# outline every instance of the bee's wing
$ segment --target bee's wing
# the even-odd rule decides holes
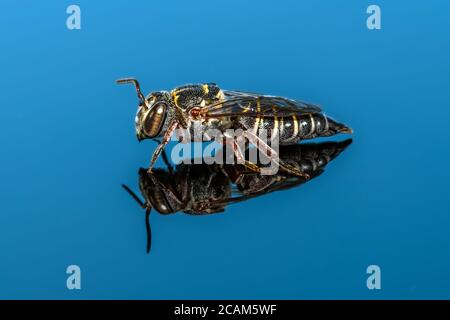
[[[272,117],[270,116],[285,117],[295,115],[300,115],[314,113],[320,113],[321,109],[315,105],[303,102],[276,96],[260,95],[251,93],[236,91],[224,91],[225,100],[206,106],[206,116],[211,117],[238,116],[257,116]]]
[[[223,205],[227,205],[231,204],[245,201],[277,191],[286,190],[297,186],[307,182],[309,182],[300,177],[287,177],[279,181],[274,185],[269,186],[262,190],[253,192],[245,193],[241,190],[234,190],[234,196],[226,199],[222,199],[215,202],[216,205],[222,204]]]

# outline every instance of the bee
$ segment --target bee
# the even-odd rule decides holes
[[[245,159],[245,152],[236,140],[225,139],[225,131],[229,129],[237,130],[242,128],[245,141],[250,143],[256,147],[263,153],[271,156],[272,160],[283,170],[291,174],[308,178],[306,174],[280,159],[276,151],[260,137],[259,132],[264,129],[270,140],[278,137],[280,145],[291,145],[303,140],[319,137],[326,137],[341,133],[353,133],[349,127],[326,116],[318,106],[311,104],[281,97],[221,89],[215,83],[195,84],[190,84],[175,88],[169,92],[165,91],[152,92],[145,97],[142,93],[138,81],[133,78],[117,79],[118,84],[132,83],[135,87],[139,101],[137,114],[135,120],[136,134],[139,141],[146,139],[162,139],[152,155],[148,171],[151,172],[156,161],[177,129],[186,130],[194,134],[194,128],[200,128],[204,131],[212,129],[223,133],[222,137],[216,137],[217,141],[229,144],[239,162],[244,164],[250,171],[261,172],[261,167]]]
[[[274,175],[262,175],[247,169],[244,165],[218,164],[188,164],[182,163],[173,168],[165,159],[166,169],[158,168],[150,172],[143,168],[139,169],[139,188],[144,200],[143,202],[127,185],[121,185],[129,193],[146,212],[147,252],[151,249],[150,213],[153,208],[162,215],[169,215],[180,211],[190,215],[206,215],[223,212],[228,205],[253,199],[276,191],[285,190],[301,185],[317,177],[323,173],[326,166],[348,147],[353,142],[349,139],[341,142],[330,142],[299,144],[280,147],[280,157],[301,172],[310,175],[310,179],[280,171]]]

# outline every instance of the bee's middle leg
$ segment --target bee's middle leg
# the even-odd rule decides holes
[[[309,174],[305,173],[301,171],[297,168],[285,162],[279,157],[278,153],[259,137],[251,131],[247,130],[244,132],[244,136],[254,145],[261,151],[271,159],[271,161],[284,171],[289,174],[301,177],[305,179],[309,179],[310,178]]]
[[[261,168],[257,165],[245,159],[245,155],[238,142],[239,141],[233,140],[232,144],[232,148],[235,156],[236,156],[237,162],[242,164],[244,165],[246,169],[250,170],[250,172],[261,173]]]

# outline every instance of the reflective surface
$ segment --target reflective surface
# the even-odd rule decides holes
[[[164,154],[166,169],[156,169],[151,172],[143,168],[139,168],[139,186],[144,202],[127,186],[123,184],[124,188],[146,212],[147,252],[151,249],[151,229],[149,221],[150,212],[153,208],[161,214],[172,214],[180,211],[193,215],[204,215],[224,212],[227,205],[245,201],[277,191],[286,190],[308,182],[322,174],[327,164],[345,150],[352,141],[349,139],[341,142],[306,143],[279,147],[280,160],[284,161],[306,175],[305,177],[296,176],[280,170],[274,175],[264,175],[250,171],[245,166],[237,164],[225,164],[205,162],[197,164],[192,160],[188,162],[184,161],[173,168],[166,155]]]
[[[443,1],[376,1],[382,8],[382,30],[372,32],[366,28],[367,4],[358,1],[263,1],[191,2],[139,1],[115,1],[111,3],[81,0],[82,30],[66,30],[66,4],[59,1],[2,1],[0,79],[0,164],[0,298],[436,298],[450,298],[449,187],[450,137],[448,132],[450,55],[448,16],[450,3]],[[152,141],[137,142],[134,130],[137,97],[131,88],[117,86],[115,80],[126,75],[139,78],[143,91],[166,90],[190,82],[217,82],[221,87],[289,97],[319,104],[326,112],[354,128],[353,143],[327,166],[323,174],[300,186],[226,206],[224,213],[196,216],[178,213],[170,215],[151,214],[153,244],[150,254],[146,254],[144,212],[120,185],[125,183],[140,196],[137,169],[148,166],[150,156],[156,146]],[[382,267],[382,290],[372,292],[366,288],[366,267],[374,263]],[[82,291],[66,290],[66,268],[75,263],[82,269]],[[334,142],[348,138],[336,136]]]

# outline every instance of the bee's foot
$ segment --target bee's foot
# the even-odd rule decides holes
[[[245,161],[244,165],[246,168],[247,169],[251,171],[252,172],[259,173],[261,172],[261,168],[255,164],[249,161]]]

